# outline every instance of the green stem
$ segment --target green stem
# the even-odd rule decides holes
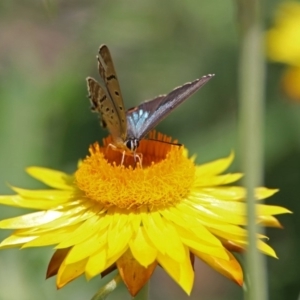
[[[103,287],[95,294],[91,300],[103,300],[107,298],[110,294],[110,293],[114,291],[117,286],[122,282],[121,277],[118,273],[114,278]]]
[[[238,0],[241,31],[240,66],[239,73],[239,90],[240,110],[239,114],[240,120],[240,128],[242,151],[242,166],[245,174],[244,185],[247,190],[247,212],[248,234],[248,248],[246,260],[246,275],[249,279],[250,284],[246,287],[245,298],[249,300],[265,300],[268,298],[267,287],[267,280],[264,257],[259,253],[256,246],[257,240],[257,234],[261,229],[256,224],[255,187],[262,185],[263,171],[263,135],[264,93],[265,73],[263,41],[263,33],[261,23],[261,0]]]

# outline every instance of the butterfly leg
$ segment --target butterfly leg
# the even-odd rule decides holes
[[[121,167],[123,165],[126,153],[125,149],[122,153]]]
[[[110,143],[109,143],[106,149],[106,151],[110,148],[114,151],[118,151],[119,150],[114,144]],[[124,159],[124,151],[123,153],[121,165],[123,165]]]
[[[120,149],[113,144],[109,143],[111,144],[108,144],[108,146],[106,150],[109,148],[113,149],[115,151],[120,151]],[[123,151],[122,152],[121,166],[124,164],[125,156],[126,155],[126,151],[125,150]]]
[[[142,153],[138,153],[134,152],[133,156],[134,154],[134,160],[136,164],[137,161],[138,159],[138,161],[140,165],[140,167],[142,167],[142,163],[143,157]],[[136,157],[137,159],[136,161]]]
[[[117,151],[117,147],[111,143],[109,143],[106,149],[107,150],[108,148],[112,148],[114,151]]]

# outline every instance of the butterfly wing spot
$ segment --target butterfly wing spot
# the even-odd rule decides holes
[[[100,98],[99,102],[101,103],[107,99],[107,96],[105,95],[101,98]]]
[[[109,81],[113,79],[117,80],[116,76],[112,74],[113,75],[111,75],[105,78]]]

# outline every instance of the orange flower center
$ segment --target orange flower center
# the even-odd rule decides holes
[[[169,138],[163,135],[156,136],[153,132],[150,137],[155,137],[155,140],[142,140],[136,154],[141,157],[142,163],[142,168],[137,159],[131,154],[121,152],[111,147],[111,137],[105,139],[103,148],[97,142],[89,148],[90,154],[82,163],[75,174],[76,183],[80,190],[84,192],[86,197],[99,203],[107,207],[115,206],[123,209],[138,208],[142,206],[146,206],[150,208],[173,205],[188,195],[190,189],[194,181],[195,171],[195,167],[193,161],[187,157],[186,152],[183,146],[178,145]],[[123,165],[120,165],[123,155],[125,155]]]

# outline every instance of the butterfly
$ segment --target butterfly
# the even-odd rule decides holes
[[[103,81],[104,85],[102,86],[94,79],[90,77],[86,78],[90,102],[92,111],[100,114],[102,126],[107,128],[111,135],[113,140],[112,147],[123,151],[122,165],[124,160],[125,152],[131,152],[136,158],[136,150],[139,145],[139,141],[147,136],[147,134],[177,107],[208,82],[215,74],[209,74],[190,82],[176,88],[166,95],[160,95],[151,100],[145,101],[138,106],[130,109],[126,113],[120,87],[109,49],[106,45],[101,45],[99,49],[99,54],[97,57],[99,74]]]

